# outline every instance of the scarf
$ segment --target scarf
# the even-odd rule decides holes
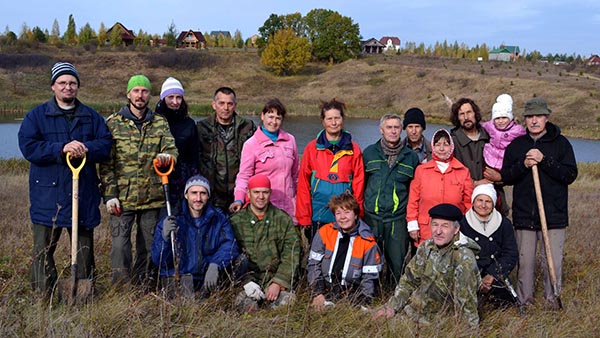
[[[472,208],[467,211],[465,215],[466,220],[473,230],[489,238],[500,227],[502,220],[502,215],[495,209],[493,209],[492,213],[488,216],[487,220],[483,220],[476,214]]]
[[[394,146],[389,146],[387,142],[384,140],[382,138],[380,143],[384,153],[387,157],[388,166],[391,168],[394,164],[395,163],[399,153],[400,153],[403,147],[402,143],[400,142]]]

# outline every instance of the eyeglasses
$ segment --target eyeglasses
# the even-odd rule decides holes
[[[75,82],[59,81],[61,82],[55,82],[55,84],[62,88],[64,88],[68,86],[72,88],[77,88],[79,83]]]

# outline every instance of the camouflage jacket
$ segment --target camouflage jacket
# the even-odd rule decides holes
[[[248,266],[249,274],[242,279],[244,283],[253,281],[265,288],[274,282],[289,290],[292,286],[292,281],[299,268],[300,248],[300,241],[293,225],[292,218],[281,209],[270,204],[262,220],[258,219],[249,206],[232,215],[230,219],[234,234],[242,252],[248,256]]]
[[[441,249],[434,244],[433,239],[429,239],[419,246],[415,256],[408,265],[397,286],[394,294],[386,305],[398,312],[402,310],[413,320],[425,323],[430,322],[439,312],[448,311],[453,311],[457,317],[465,319],[472,326],[477,326],[479,321],[477,309],[477,293],[481,280],[477,266],[475,255],[479,250],[479,246],[471,239],[459,233],[453,243]]]
[[[213,205],[226,210],[233,201],[235,181],[239,168],[242,149],[244,142],[254,134],[256,127],[253,121],[242,117],[234,113],[234,125],[230,135],[231,140],[227,143],[224,139],[223,136],[219,134],[218,127],[214,114],[198,122],[197,125],[198,134],[200,139],[199,160],[200,158],[199,169],[200,173],[208,179],[211,184],[212,191],[211,196]]]
[[[100,164],[100,171],[103,196],[106,201],[117,196],[124,210],[137,210],[163,207],[165,198],[160,178],[156,173],[153,167],[153,160],[160,153],[167,153],[172,155],[176,158],[178,154],[174,141],[165,118],[148,110],[139,130],[135,123],[128,106],[124,106],[119,112],[111,114],[107,120],[107,125],[113,136],[113,142],[110,159],[106,162]]]

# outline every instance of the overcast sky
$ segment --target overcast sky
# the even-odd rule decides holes
[[[25,1],[3,1],[0,11],[0,31],[4,32],[7,26],[18,35],[24,23],[30,28],[37,26],[51,31],[54,20],[58,20],[61,35],[65,32],[69,14],[73,14],[78,32],[87,22],[97,31],[102,21],[107,28],[118,21],[136,33],[141,29],[151,34],[163,34],[173,21],[178,32],[191,29],[203,32],[215,30],[240,31],[244,39],[256,33],[271,13],[288,14],[298,12],[304,15],[312,9],[323,8],[334,10],[358,23],[363,40],[373,37],[379,39],[383,36],[398,36],[403,44],[407,41],[432,45],[437,41],[464,42],[470,47],[485,43],[491,48],[502,44],[519,46],[522,52],[537,50],[543,53],[578,54],[588,58],[592,54],[600,54],[600,0],[502,0],[474,1],[420,0],[391,0],[351,1],[333,0],[321,1],[309,0],[201,1],[109,0],[87,1],[68,1],[29,0]]]

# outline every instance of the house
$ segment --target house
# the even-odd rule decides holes
[[[386,45],[382,44],[378,39],[372,38],[361,42],[362,52],[362,54],[379,54],[383,53],[385,46]]]
[[[231,38],[231,35],[229,31],[211,31],[209,35],[213,38],[217,39],[230,38]]]
[[[188,30],[190,31],[182,31],[177,39],[177,48],[192,49],[204,49],[206,46],[206,41],[204,35],[199,31]]]
[[[597,55],[592,54],[588,60],[587,60],[586,64],[589,66],[600,66],[600,57]]]
[[[501,46],[500,48],[496,49],[490,51],[488,59],[491,61],[495,60],[496,61],[502,61],[506,62],[515,61],[519,59],[520,55],[520,48],[517,46]]]
[[[401,42],[399,38],[394,36],[384,36],[379,40],[384,46],[385,44],[384,51],[392,50],[390,51],[395,51],[397,52],[400,48],[400,46]]]
[[[250,38],[250,42],[252,47],[257,47],[257,42],[259,38],[259,36],[257,34],[253,34]]]
[[[124,25],[119,22],[117,22],[109,29],[108,29],[106,33],[107,37],[105,44],[109,45],[110,43],[110,38],[113,30],[115,29],[120,30],[121,34],[121,38],[125,46],[133,45],[135,37],[135,36],[132,30],[127,29]]]

